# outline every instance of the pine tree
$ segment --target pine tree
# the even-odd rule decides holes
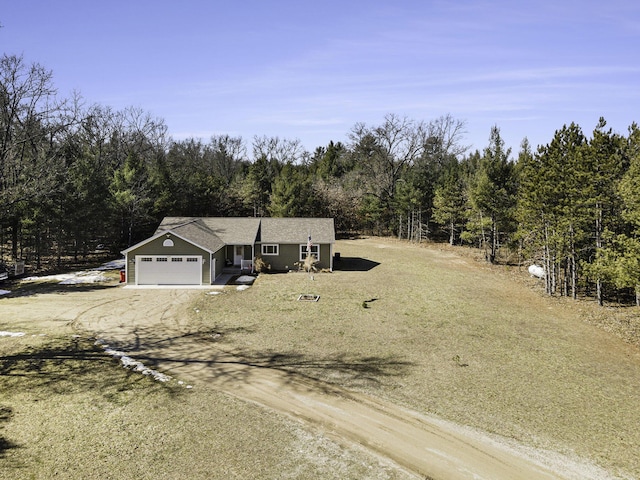
[[[500,242],[501,229],[505,230],[510,229],[511,221],[514,212],[516,188],[514,165],[510,158],[511,148],[505,149],[504,141],[501,137],[498,127],[494,126],[491,130],[489,145],[484,151],[479,168],[472,181],[469,193],[470,201],[473,209],[477,211],[480,217],[489,220],[489,230],[487,237],[488,249],[486,257],[489,262],[494,263]]]
[[[273,217],[296,217],[313,216],[314,212],[313,203],[313,192],[311,180],[301,169],[289,164],[285,164],[280,173],[274,182],[272,192],[270,197],[269,212]]]
[[[118,208],[122,224],[122,239],[128,245],[132,245],[134,237],[134,229],[138,221],[148,218],[153,201],[150,196],[150,185],[148,181],[149,176],[145,164],[135,155],[129,155],[121,168],[115,171],[110,190],[114,203]]]
[[[459,225],[462,221],[465,210],[465,204],[464,187],[460,176],[458,163],[452,163],[445,174],[442,183],[436,188],[433,203],[433,210],[432,215],[435,222],[448,229],[449,233],[449,244],[453,245],[455,241],[455,234]]]
[[[615,232],[618,228],[621,207],[619,197],[616,191],[616,186],[626,168],[626,161],[622,152],[623,148],[622,137],[609,130],[605,131],[606,121],[601,117],[586,150],[584,171],[582,178],[583,200],[587,208],[585,221],[592,224],[586,226],[585,238],[593,237],[594,241],[590,249],[587,243],[585,250],[595,251],[597,257],[599,251],[605,247],[604,234],[608,231]],[[596,276],[596,298],[599,304],[603,305],[602,279]]]
[[[580,170],[585,142],[581,129],[574,123],[557,131],[549,144],[540,147],[535,155],[523,154],[519,161],[518,217],[520,222],[520,237],[530,251],[540,252],[544,264],[547,294],[554,295],[561,286],[563,294],[569,289],[568,278],[575,277],[577,261],[576,254],[576,240],[582,231],[580,219],[583,218],[576,213],[585,206],[579,191],[585,179]]]

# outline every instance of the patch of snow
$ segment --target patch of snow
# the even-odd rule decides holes
[[[248,285],[239,285],[237,288],[238,291],[242,291],[247,289],[251,287]]]
[[[69,285],[89,283],[96,283],[107,282],[108,278],[101,272],[97,271],[82,271],[66,274],[59,274],[55,275],[27,277],[21,280],[25,282],[40,281],[49,281],[53,282],[56,281],[61,285]]]
[[[108,281],[107,277],[103,274],[99,272],[93,271],[87,272],[78,272],[73,276],[69,278],[63,280],[58,283],[61,285],[70,285],[90,283],[100,283]]]
[[[73,278],[74,274],[60,274],[56,275],[34,276],[26,277],[22,279],[23,282],[40,281],[63,281],[68,279]]]
[[[0,295],[4,295],[9,294],[12,292],[5,290],[0,290]]]
[[[75,272],[71,273],[40,276],[32,276],[21,279],[26,282],[41,281],[45,282],[49,281],[52,282],[56,281],[63,285],[69,285],[89,283],[99,283],[106,282],[109,280],[102,272],[110,270],[119,270],[125,268],[125,263],[124,259],[118,259],[106,263],[92,270]]]
[[[21,332],[16,332],[0,331],[0,337],[6,336],[13,337],[20,337],[25,335],[25,333]]]
[[[151,375],[156,381],[166,382],[170,381],[172,377],[147,367],[142,363],[126,355],[126,353],[112,349],[101,340],[96,340],[95,344],[100,346],[104,349],[105,353],[115,358],[120,360],[124,368],[130,369],[136,372],[138,372],[144,375]]]
[[[217,295],[221,293],[220,291],[211,291],[206,294],[210,295]]]
[[[239,277],[235,280],[236,285],[237,284],[251,284],[255,281],[255,277],[248,275],[243,275]]]
[[[119,259],[104,263],[104,264],[94,270],[100,271],[109,270],[117,270],[124,269],[125,267],[125,260],[126,259],[123,258]]]

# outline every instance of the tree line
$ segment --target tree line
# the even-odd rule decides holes
[[[257,135],[250,140],[227,135],[177,140],[168,137],[166,122],[134,107],[117,111],[102,105],[86,105],[80,96],[58,99],[51,72],[18,56],[3,55],[0,61],[0,258],[24,258],[38,269],[43,259],[87,256],[101,244],[116,252],[149,236],[163,216],[299,216],[334,217],[338,233],[367,233],[396,236],[413,241],[440,241],[481,248],[488,262],[502,262],[514,258],[521,264],[535,263],[544,267],[547,294],[568,296],[593,295],[601,304],[607,298],[630,296],[640,305],[640,132],[635,122],[624,135],[609,130],[602,118],[588,137],[574,122],[559,129],[548,144],[533,148],[525,137],[515,157],[503,141],[498,126],[491,128],[485,149],[472,151],[464,144],[465,122],[447,115],[425,122],[389,113],[379,125],[355,124],[347,134],[345,143],[333,142],[307,153],[298,140]]]

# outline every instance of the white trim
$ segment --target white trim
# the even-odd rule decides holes
[[[262,244],[261,247],[261,252],[263,256],[278,256],[279,254],[279,244]],[[274,252],[272,253],[266,253],[265,251],[265,247],[274,247]]]
[[[170,230],[166,230],[158,233],[153,236],[146,239],[120,252],[125,255],[129,252],[134,250],[159,238],[163,236],[169,235],[174,236],[206,252],[211,253],[216,253],[209,249],[198,244]]]
[[[299,261],[304,261],[307,255],[307,244],[300,244],[299,247]],[[311,254],[315,256],[316,257],[316,261],[320,261],[320,244],[314,243],[311,247]]]

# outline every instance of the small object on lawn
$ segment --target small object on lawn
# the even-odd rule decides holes
[[[366,308],[370,308],[369,304],[377,300],[377,298],[371,298],[373,299],[363,301],[362,306],[362,307],[366,309]]]
[[[320,297],[319,295],[307,294],[302,294],[298,297],[298,301],[311,301],[316,302],[318,301]]]
[[[457,364],[460,367],[465,367],[469,366],[469,364],[462,361],[460,356],[459,355],[455,355],[453,358],[453,359]]]

